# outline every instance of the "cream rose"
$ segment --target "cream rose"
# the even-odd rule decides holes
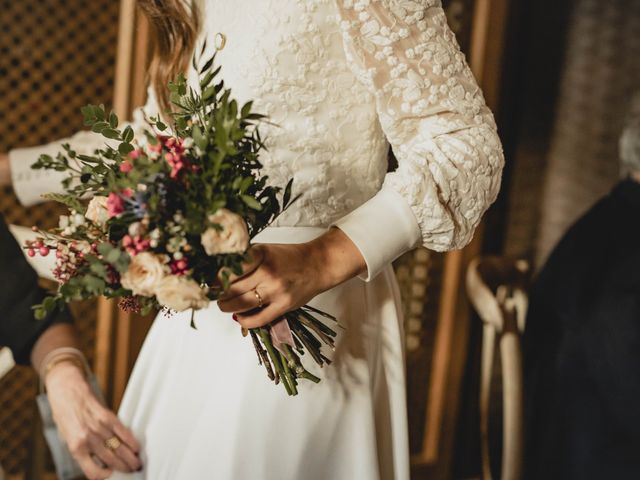
[[[157,256],[148,252],[142,252],[132,257],[132,259],[127,270],[121,277],[121,283],[123,287],[131,291],[136,295],[149,296],[154,295],[156,289],[165,275],[164,266]]]
[[[244,220],[238,215],[226,209],[222,208],[208,218],[210,221],[221,226],[222,230],[211,227],[206,230],[201,236],[201,243],[208,255],[235,253],[242,253],[249,247],[249,236],[247,226]]]
[[[102,196],[97,196],[92,198],[87,208],[85,215],[86,218],[92,222],[97,225],[102,226],[106,223],[109,218],[107,207],[107,198]]]
[[[192,308],[197,310],[205,308],[209,305],[209,300],[206,296],[206,292],[194,281],[181,276],[170,275],[163,278],[155,290],[156,297],[159,304],[178,312],[184,311]]]

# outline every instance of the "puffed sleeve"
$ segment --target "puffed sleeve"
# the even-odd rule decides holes
[[[423,245],[431,250],[442,251],[462,248],[470,241],[482,215],[497,197],[504,160],[502,149],[493,116],[447,22],[440,0],[337,0],[347,60],[358,79],[374,94],[380,123],[398,161],[398,170],[387,174],[380,193],[336,223],[357,245],[367,262],[366,280],[371,279],[387,264],[412,247]]]
[[[43,145],[26,148],[16,149],[9,152],[9,157],[13,186],[18,200],[27,207],[42,201],[42,195],[46,193],[62,193],[62,181],[68,174],[50,170],[31,170],[31,165],[36,162],[40,155],[45,154],[53,156],[62,151],[62,145],[67,143],[80,154],[91,154],[96,149],[104,147],[108,140],[101,135],[90,131],[81,131],[68,138],[62,139]],[[146,124],[145,117],[156,116],[159,111],[158,105],[153,89],[149,86],[146,104],[142,107],[135,109],[132,116],[132,121],[121,124],[120,129],[130,124],[135,132],[137,138]]]

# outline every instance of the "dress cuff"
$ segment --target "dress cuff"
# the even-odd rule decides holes
[[[367,272],[358,276],[363,280],[370,281],[387,265],[404,253],[419,245],[421,237],[421,232],[417,221],[410,207],[404,198],[390,187],[383,187],[375,196],[353,211],[335,222],[332,226],[339,228],[349,237],[360,251],[364,258],[367,266]]]
[[[43,201],[42,195],[46,193],[63,193],[62,180],[66,177],[66,173],[50,170],[35,170],[31,169],[31,165],[37,161],[40,155],[45,154],[55,156],[60,150],[60,144],[53,143],[48,145],[17,149],[10,151],[9,156],[10,165],[13,187],[17,197],[21,204],[25,206],[30,206]]]

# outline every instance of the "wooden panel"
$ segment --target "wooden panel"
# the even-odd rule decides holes
[[[0,0],[0,151],[4,152],[12,148],[40,144],[69,135],[82,128],[81,106],[90,102],[110,103],[112,97],[118,12],[118,3],[106,0]],[[36,391],[35,375],[28,368],[16,368],[0,381],[0,461],[9,474],[21,475],[27,463],[29,438],[36,428],[34,395]],[[46,228],[55,223],[60,210],[49,203],[26,209],[19,205],[10,188],[0,190],[0,209],[8,222],[30,226],[34,223]],[[94,359],[95,333],[95,302],[85,302],[73,307],[81,333],[83,349],[90,359]]]

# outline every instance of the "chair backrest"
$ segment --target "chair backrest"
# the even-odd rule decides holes
[[[522,360],[520,336],[524,328],[528,300],[526,291],[529,269],[527,261],[498,257],[480,257],[471,262],[467,271],[466,285],[468,297],[483,322],[481,376],[480,387],[480,422],[483,480],[493,479],[490,462],[489,435],[489,425],[491,382],[493,375],[493,362],[497,337],[502,367],[503,417],[503,443],[501,477],[504,480],[519,480],[522,475],[523,449],[523,405]]]

